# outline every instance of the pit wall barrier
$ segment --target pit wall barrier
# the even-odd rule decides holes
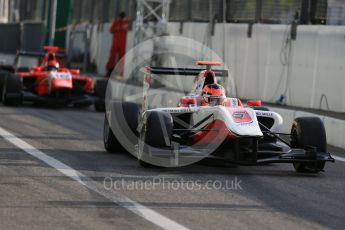
[[[288,53],[288,47],[283,45],[290,31],[288,25],[253,24],[251,38],[248,37],[248,24],[216,24],[214,35],[210,37],[207,23],[185,22],[187,23],[168,23],[168,30],[170,35],[183,36],[202,42],[209,39],[211,48],[221,57],[229,68],[236,83],[236,92],[231,92],[233,96],[237,96],[241,98],[254,99],[258,98],[268,102],[275,102],[284,91],[288,96],[287,103],[293,106],[320,109],[328,109],[339,112],[345,112],[345,26],[305,25],[297,27],[297,39],[291,42],[291,51],[288,59],[282,65],[281,57]],[[78,27],[89,27],[90,45],[90,61],[95,63],[99,74],[105,74],[105,65],[108,59],[112,36],[109,32],[110,23],[95,25],[82,25]],[[134,38],[133,30],[128,32],[127,43],[127,50],[132,49]]]

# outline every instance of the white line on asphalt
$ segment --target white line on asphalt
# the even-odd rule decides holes
[[[332,155],[332,156],[336,161],[340,161],[345,162],[345,158],[337,156]]]
[[[67,176],[78,182],[93,191],[112,201],[122,207],[130,211],[164,229],[188,229],[188,228],[162,215],[161,214],[134,201],[120,193],[113,190],[107,190],[102,186],[98,183],[92,180],[83,174],[77,171],[65,164],[59,161],[54,158],[47,155],[14,135],[6,130],[0,127],[0,134],[4,139],[36,158],[44,162],[62,173]]]

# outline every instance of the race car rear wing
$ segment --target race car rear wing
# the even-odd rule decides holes
[[[151,85],[152,79],[152,75],[150,74],[165,75],[172,75],[189,76],[193,76],[197,78],[200,73],[206,69],[188,68],[178,68],[156,67],[146,67],[146,71],[144,71],[143,92],[143,98],[144,98],[142,106],[142,111],[146,111],[148,108],[148,91]],[[212,70],[215,74],[216,77],[228,77],[229,73],[228,74],[228,70],[216,70],[212,69]]]
[[[167,75],[174,75],[191,76],[195,76],[197,75],[202,71],[206,69],[187,68],[176,68],[156,67],[147,67],[147,70],[149,73]],[[226,70],[216,70],[212,69],[217,77],[228,77],[228,71]]]
[[[17,54],[17,56],[35,57],[43,57],[47,54],[46,52],[42,52],[28,51],[18,51]],[[55,56],[58,58],[64,58],[67,56],[63,53],[55,53]]]
[[[14,66],[14,70],[17,71],[20,57],[26,57],[39,58],[37,59],[44,58],[47,54],[47,52],[41,51],[43,52],[31,51],[23,51],[21,50],[16,53]],[[65,53],[60,52],[56,52],[55,54],[54,52],[55,57],[60,60],[64,59],[66,57]]]

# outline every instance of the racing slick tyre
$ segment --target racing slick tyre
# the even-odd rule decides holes
[[[110,153],[114,153],[120,149],[120,151],[122,147],[121,145],[116,138],[109,125],[108,119],[107,119],[105,115],[104,124],[103,135],[104,141],[104,145],[106,150]]]
[[[172,138],[173,126],[173,120],[171,114],[165,112],[157,111],[152,111],[147,114],[146,127],[145,138],[144,142],[150,146],[159,148],[160,147],[165,147],[170,146],[171,138]]]
[[[165,112],[159,111],[150,111],[145,114],[146,120],[145,126],[140,136],[141,142],[143,142],[143,148],[142,152],[138,158],[139,164],[143,167],[157,167],[157,166],[149,163],[150,148],[166,148],[171,146],[171,142],[173,131],[173,120],[171,114]]]
[[[101,80],[97,80],[95,83],[94,89],[94,93],[97,98],[94,104],[94,107],[96,111],[100,112],[104,112],[105,110],[105,98],[108,81],[107,79],[103,79]]]
[[[21,104],[22,100],[22,85],[21,78],[13,74],[9,73],[4,79],[4,81],[2,91],[2,103],[7,106],[17,106]]]
[[[256,106],[258,107],[253,107],[254,110],[265,111],[270,111],[270,109],[266,107],[260,106]]]
[[[139,120],[140,110],[138,105],[134,103],[128,102],[115,102],[112,104],[111,123],[109,123],[107,116],[105,116],[104,125],[104,131],[103,135],[104,139],[104,146],[108,153],[124,152],[131,153],[128,149],[133,147],[133,151],[134,153],[134,148],[137,143],[138,134],[137,129]],[[127,147],[123,146],[124,143]],[[121,137],[122,141],[119,140]],[[112,124],[111,126],[108,124]]]
[[[3,90],[5,79],[8,74],[8,72],[3,70],[0,70],[0,103],[2,100]]]
[[[291,131],[291,148],[301,148],[305,149],[309,147],[314,147],[317,152],[327,152],[327,147],[326,134],[324,126],[321,120],[317,117],[301,117],[295,119],[292,126]],[[315,163],[302,163],[298,162],[293,164],[296,171],[299,172],[317,173],[323,170],[326,162],[318,161]]]

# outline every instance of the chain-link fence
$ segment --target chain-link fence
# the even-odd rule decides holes
[[[244,22],[255,21],[256,16],[257,2],[256,0],[244,0],[246,1],[240,0],[227,0],[226,3],[226,15],[227,21],[234,22]]]
[[[133,21],[135,19],[136,9],[136,0],[74,0],[72,12],[72,24],[87,23],[98,23],[109,22],[118,16],[120,12],[125,12],[128,18]]]
[[[301,12],[302,2],[301,0],[262,0],[261,3],[261,8],[259,14],[259,18],[258,20],[264,23],[283,23],[285,24],[290,22],[293,18],[295,13],[297,12]]]
[[[221,15],[222,17],[221,8],[222,8],[221,4],[222,0],[211,0],[213,1],[205,0],[191,0],[191,6],[192,4],[191,11],[191,20],[194,21],[209,21],[215,19],[219,19],[217,20],[221,21]],[[172,15],[175,12],[171,12]]]
[[[325,6],[323,6],[319,5],[318,11],[321,12],[319,11],[323,12],[324,19],[328,20],[327,21],[327,24],[334,25],[345,25],[345,1],[343,0],[328,0],[327,11],[327,16],[325,16],[325,14],[323,11]]]
[[[341,25],[345,24],[345,0],[171,0],[169,21],[181,22],[190,21],[207,22],[211,20],[218,22],[222,22],[225,15],[225,21],[236,23],[270,23],[285,24],[292,21],[297,11],[299,15],[301,24],[320,24]],[[134,21],[136,16],[136,4],[137,0],[74,0],[71,18],[71,24],[88,23],[100,23],[112,21],[121,11],[125,12],[131,21]],[[46,20],[48,16],[47,11],[49,1],[43,0],[0,0],[0,19],[6,22],[17,22],[25,20],[42,21]]]
[[[172,1],[170,5],[170,21],[185,21],[190,19],[189,17],[190,15],[191,3],[190,1],[182,0],[174,0],[176,1]],[[181,10],[181,9],[185,9],[186,10]]]
[[[49,1],[43,0],[4,0],[8,3],[6,5],[8,8],[6,12],[8,17],[7,21],[12,22],[18,22],[26,20],[29,21],[43,21],[46,19],[47,15],[46,9]]]
[[[340,25],[344,24],[345,19],[345,2],[342,0],[171,0],[169,21],[181,22],[188,21],[207,22],[211,20],[222,22],[224,15],[227,22],[240,23],[269,23],[286,24],[292,21],[297,12],[299,16],[301,24],[336,24]],[[135,20],[136,4],[136,0],[75,0],[72,18],[73,23],[94,22],[108,22],[114,19],[120,11],[126,12],[130,20]]]
[[[297,12],[301,24],[327,24],[327,14],[330,9],[328,6],[327,2],[332,0],[261,0],[227,0],[227,21],[232,22],[257,22],[264,23],[287,24],[293,20]]]

